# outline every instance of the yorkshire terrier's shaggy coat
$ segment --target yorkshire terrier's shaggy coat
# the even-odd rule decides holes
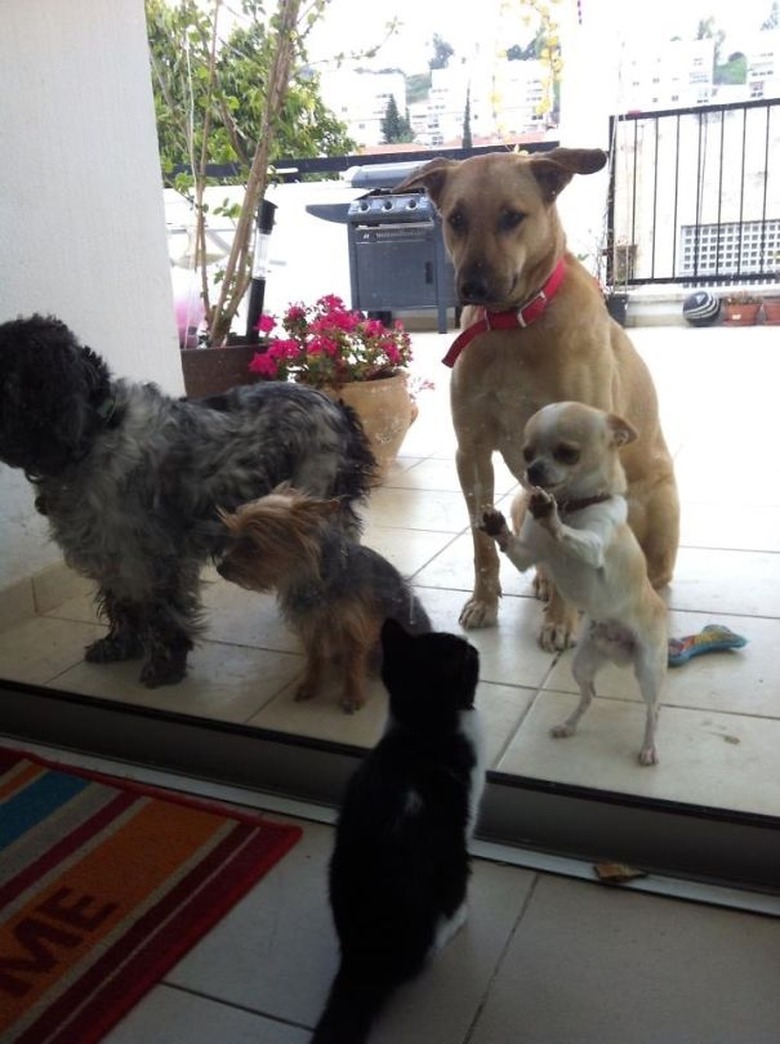
[[[298,700],[308,699],[317,694],[329,662],[338,660],[342,681],[341,707],[350,714],[364,705],[367,674],[372,666],[378,667],[381,659],[379,637],[384,619],[393,618],[414,635],[430,631],[432,626],[422,605],[398,570],[374,550],[348,540],[334,519],[339,504],[306,496],[284,484],[269,495],[239,507],[234,513],[220,512],[230,537],[228,549],[216,567],[223,577],[249,590],[276,592],[284,618],[301,639],[306,653],[305,673],[295,695]]]
[[[299,385],[272,382],[237,388],[222,396],[199,401],[173,400],[153,385],[114,379],[102,358],[81,344],[61,321],[36,315],[0,325],[0,460],[25,472],[37,491],[36,506],[48,518],[52,534],[72,567],[98,583],[98,601],[110,624],[108,635],[87,648],[86,659],[97,663],[144,657],[141,680],[149,687],[175,683],[186,674],[186,659],[199,630],[199,576],[201,564],[220,553],[226,532],[217,515],[217,506],[230,509],[269,492],[286,479],[316,496],[336,498],[341,532],[358,538],[360,526],[355,506],[368,492],[376,464],[355,413],[321,393]]]

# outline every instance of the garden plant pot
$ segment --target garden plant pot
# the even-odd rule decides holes
[[[724,302],[723,307],[723,315],[724,323],[728,325],[753,325],[756,323],[759,310],[761,306],[759,302],[734,303]]]
[[[765,324],[772,325],[780,325],[780,297],[765,297],[762,303],[763,320]]]
[[[389,467],[396,457],[410,426],[417,414],[417,408],[408,390],[406,374],[401,373],[382,379],[348,383],[336,388],[323,388],[325,392],[333,398],[340,399],[353,408],[360,418],[378,464],[379,471],[377,485],[386,480]]]
[[[255,383],[261,378],[249,370],[249,364],[258,349],[258,344],[243,344],[220,347],[207,347],[184,349],[180,350],[185,389],[187,397],[196,398],[222,394],[236,385]]]

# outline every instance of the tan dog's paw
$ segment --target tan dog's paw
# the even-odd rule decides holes
[[[542,571],[537,569],[533,581],[533,593],[535,598],[546,603],[550,601],[552,590],[552,585],[546,574]]]
[[[550,652],[559,652],[575,645],[576,641],[568,628],[558,624],[546,623],[542,628],[539,637],[539,644],[543,650]]]
[[[547,651],[552,652],[562,651],[576,644],[576,636],[579,620],[579,612],[562,598],[552,583],[550,589],[550,600],[544,608],[544,620],[539,639],[540,646]]]
[[[472,596],[464,605],[459,618],[460,625],[467,630],[476,629],[493,626],[497,623],[498,609],[497,601],[490,602]]]
[[[312,698],[316,695],[316,687],[304,680],[296,689],[294,695],[294,700],[297,702],[301,702],[306,701]]]
[[[344,695],[340,703],[340,705],[344,713],[351,715],[361,709],[365,703],[365,699],[358,695],[352,694],[354,695]]]
[[[539,638],[539,643],[542,649],[549,652],[559,652],[576,645],[576,637],[574,629],[567,621],[547,620],[542,627]]]

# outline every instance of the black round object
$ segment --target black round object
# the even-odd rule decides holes
[[[719,316],[721,305],[720,299],[709,291],[699,290],[686,297],[683,303],[683,315],[687,322],[694,326],[704,326],[712,324]]]

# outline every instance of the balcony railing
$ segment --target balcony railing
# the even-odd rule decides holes
[[[611,161],[608,206],[606,274],[610,287],[671,283],[688,286],[774,283],[780,281],[780,98],[664,111],[630,113],[610,118]]]

